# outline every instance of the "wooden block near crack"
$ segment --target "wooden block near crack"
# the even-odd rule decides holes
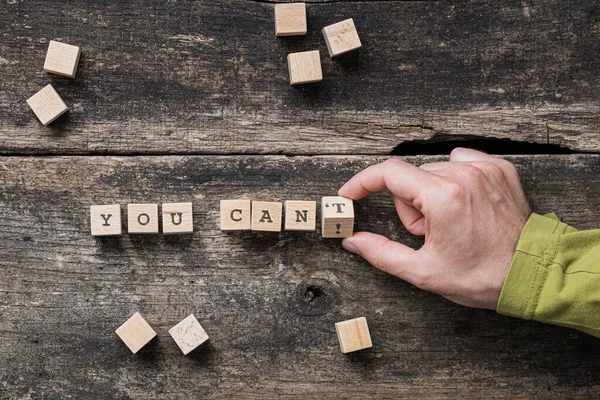
[[[250,230],[251,228],[251,200],[220,200],[220,229],[223,231]]]
[[[193,221],[193,207],[191,202],[187,202],[185,203],[166,203],[162,204],[163,234],[167,235],[172,234],[190,234],[194,232]]]
[[[44,65],[44,71],[55,74],[71,78],[75,77],[81,53],[80,47],[67,44],[51,40],[49,43]]]
[[[47,125],[59,117],[69,109],[53,87],[49,84],[31,97],[26,101],[29,106],[43,125]]]
[[[128,212],[128,234],[155,234],[159,233],[158,216],[158,204],[128,204],[127,208]]]
[[[306,7],[305,3],[284,3],[275,5],[275,24],[276,36],[290,36],[305,35],[307,31]]]
[[[344,238],[353,236],[354,224],[354,219],[353,200],[339,196],[333,196],[331,197],[323,197],[322,200],[321,214],[322,236],[324,238]]]
[[[186,318],[169,330],[169,333],[175,341],[183,353],[185,355],[186,355],[207,341],[209,338],[207,334],[193,314]]]
[[[372,343],[366,319],[365,317],[358,318],[336,323],[335,326],[342,353],[348,353],[372,347]]]
[[[112,205],[95,205],[90,207],[90,216],[91,236],[106,236],[121,235],[122,231],[121,208],[119,204],[114,204]]]
[[[354,50],[360,48],[362,45],[355,26],[353,19],[348,19],[326,27],[322,31],[330,57],[334,57]]]
[[[282,227],[282,202],[274,202],[252,201],[252,212],[251,231],[259,231],[280,232]]]
[[[297,201],[293,200],[291,201],[285,201],[284,205],[285,211],[285,218],[284,227],[286,231],[316,231],[316,201]]]
[[[135,354],[156,336],[156,332],[152,328],[140,314],[137,311],[133,316],[117,329],[115,332],[133,353]]]
[[[290,80],[290,85],[303,84],[322,81],[322,71],[320,59],[320,54],[318,50],[310,51],[289,54],[287,58]]]

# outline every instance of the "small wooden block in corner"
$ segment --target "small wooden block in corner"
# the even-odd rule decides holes
[[[320,58],[320,54],[318,50],[303,52],[295,53],[288,54],[288,66],[291,85],[310,83],[322,81],[322,72]]]
[[[348,353],[372,347],[372,343],[367,322],[365,317],[362,317],[336,323],[335,326],[342,353]]]
[[[128,212],[128,233],[133,234],[155,234],[159,232],[158,217],[158,204],[128,204],[127,208]]]
[[[251,200],[220,200],[220,229],[223,231],[250,230],[251,228]]]
[[[152,328],[140,314],[137,311],[133,316],[117,329],[115,332],[133,353],[135,354],[156,336],[156,332]]]
[[[48,50],[43,68],[45,72],[51,73],[71,78],[75,77],[80,57],[81,51],[79,47],[51,40],[49,44]]]
[[[162,204],[162,210],[163,232],[165,235],[174,234],[190,234],[194,232],[193,221],[193,206],[191,202],[185,203],[166,203]]]
[[[209,338],[207,334],[193,314],[186,318],[169,330],[169,333],[175,341],[183,353],[185,355],[186,355],[207,341]]]
[[[322,31],[330,57],[334,57],[354,50],[360,48],[362,45],[355,26],[353,19],[348,19],[326,27]]]
[[[344,238],[353,236],[354,224],[354,216],[353,201],[347,198],[338,196],[334,196],[330,197],[323,197],[322,200],[321,217],[322,229],[322,238]]]
[[[95,205],[90,207],[90,216],[91,236],[104,236],[121,235],[122,231],[121,208],[119,204],[113,205]]]
[[[275,24],[276,36],[288,36],[305,35],[307,32],[306,7],[305,3],[284,3],[284,4],[275,4]]]
[[[284,227],[286,231],[316,231],[316,201],[285,201],[284,205],[285,211],[285,218]]]
[[[251,231],[259,231],[280,232],[282,227],[282,202],[271,202],[253,201],[252,206]]]
[[[49,84],[42,89],[27,100],[27,103],[32,110],[43,125],[47,125],[69,110],[69,109],[53,87]]]

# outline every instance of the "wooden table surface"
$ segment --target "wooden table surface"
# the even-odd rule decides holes
[[[52,1],[7,0],[0,4],[0,399],[59,398],[90,399],[127,398],[401,398],[597,398],[600,393],[600,340],[572,330],[500,316],[494,312],[461,307],[380,272],[341,248],[339,240],[321,239],[320,233],[223,233],[217,228],[219,199],[244,197],[258,200],[317,199],[332,194],[357,171],[400,152],[404,145],[481,138],[513,140],[514,153],[521,153],[518,142],[560,146],[571,155],[526,154],[505,156],[518,166],[528,196],[536,213],[555,212],[566,222],[582,229],[600,228],[600,4],[595,0],[549,1],[314,1],[307,5],[308,35],[297,38],[274,37],[273,2],[244,0],[166,1]],[[93,204],[193,201],[195,235],[98,238],[89,236],[89,206]],[[356,203],[356,230],[371,230],[416,247],[422,243],[404,230],[386,193]],[[336,59],[328,58],[320,28],[351,16],[355,20],[364,48]],[[83,54],[75,80],[42,72],[48,41],[54,39],[81,46]],[[325,80],[317,84],[291,88],[287,76],[287,53],[320,49]],[[333,323],[362,315],[368,318],[374,347],[348,356],[340,353]],[[69,113],[43,128],[24,100],[50,82],[70,107]],[[211,337],[210,344],[184,357],[166,331],[193,312]],[[158,332],[157,338],[134,357],[113,331],[138,310]],[[404,157],[415,165],[448,157],[415,155]]]

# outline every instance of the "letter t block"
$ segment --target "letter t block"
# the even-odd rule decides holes
[[[354,220],[353,200],[347,198],[338,196],[334,196],[332,197],[322,197],[322,204],[321,212],[322,218],[322,238],[344,238],[353,236]]]
[[[92,236],[105,236],[122,235],[121,209],[119,204],[114,205],[95,205],[90,207],[90,216],[91,232]]]

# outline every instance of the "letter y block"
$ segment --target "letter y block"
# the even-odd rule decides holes
[[[119,204],[113,205],[95,205],[90,207],[90,214],[91,232],[92,236],[106,236],[121,235],[122,231],[121,208]]]

